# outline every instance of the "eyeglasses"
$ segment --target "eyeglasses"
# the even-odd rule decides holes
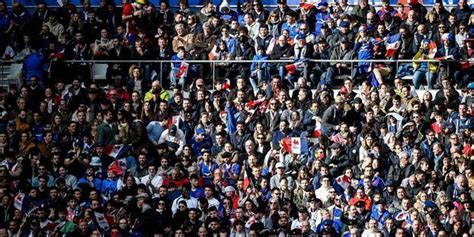
[[[264,139],[264,137],[257,137],[257,139]]]
[[[165,203],[163,202],[159,202],[158,205],[165,205]],[[185,206],[181,206],[179,207],[183,207]]]
[[[437,28],[442,29],[440,28],[445,28],[445,26],[440,26]]]

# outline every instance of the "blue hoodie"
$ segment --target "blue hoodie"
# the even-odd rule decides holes
[[[262,69],[267,67],[267,63],[265,61],[269,59],[269,56],[265,54],[259,55],[260,54],[255,54],[252,60],[253,61],[251,65],[251,71],[256,71],[254,70]],[[261,62],[260,64],[258,63]]]

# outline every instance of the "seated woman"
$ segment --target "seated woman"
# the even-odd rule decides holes
[[[433,85],[433,79],[435,78],[435,74],[437,70],[437,63],[418,62],[414,62],[413,64],[415,71],[413,78],[413,82],[415,89],[419,89],[421,84],[421,80],[425,79],[427,81],[427,85],[428,89],[432,89]],[[431,44],[431,40],[427,39],[424,39],[421,44],[419,50],[412,59],[417,60],[427,60],[434,59],[434,53],[432,53],[436,46],[437,45]]]

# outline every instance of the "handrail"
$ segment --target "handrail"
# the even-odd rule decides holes
[[[443,4],[444,7],[448,10],[449,10],[459,5],[455,4]],[[275,8],[279,6],[275,4],[265,4],[264,6],[268,11],[268,8]],[[203,5],[191,5],[193,6],[189,6],[189,8],[194,9],[199,9],[203,7]],[[380,3],[375,3],[377,4],[370,4],[370,6],[377,8],[384,6]],[[36,9],[36,5],[24,5],[25,8],[30,9]],[[427,7],[428,9],[433,7],[436,5],[434,4],[424,4],[423,2],[423,6]],[[58,5],[48,5],[48,8],[53,9],[61,7]],[[297,9],[301,6],[297,5],[291,5],[287,5],[291,8],[293,9]],[[230,5],[231,9],[237,9],[237,5],[236,4],[232,4]],[[76,5],[76,7],[79,11],[83,8],[81,5]],[[92,8],[96,8],[101,7],[98,5],[91,5]],[[359,4],[349,4],[349,6],[354,7],[358,5]],[[176,9],[179,7],[171,6],[169,7],[172,9]],[[11,5],[7,5],[7,8],[10,9],[13,7]],[[118,7],[123,7],[121,6],[123,5],[119,4],[115,6]],[[395,6],[395,3],[390,5]],[[404,5],[407,6],[407,4]],[[219,7],[219,5],[216,6]]]
[[[92,59],[90,60],[59,60],[56,62],[75,63],[178,63],[182,62],[193,63],[218,63],[222,62],[229,63],[269,63],[293,63],[296,61],[291,59],[285,60],[261,60],[257,61],[251,60],[227,60],[223,61],[211,60],[184,60],[180,61],[166,60],[98,60]],[[361,62],[374,63],[402,63],[425,62],[430,62],[434,63],[445,62],[459,62],[459,60],[449,59],[445,60],[431,59],[399,59],[395,60],[387,59],[378,59],[362,60],[356,59],[348,60],[340,61],[342,60],[318,59],[308,59],[303,62],[326,63],[338,62],[341,63],[357,63]],[[22,61],[6,60],[2,60],[2,63],[19,63]],[[474,63],[474,59],[468,59],[469,62]]]
[[[221,62],[230,63],[268,63],[294,63],[296,60],[261,60],[257,61],[251,60],[227,60],[223,61],[209,60],[184,60],[180,61],[166,60],[64,60],[61,62],[72,63],[178,63],[183,61],[189,63],[217,63]],[[424,62],[434,62],[436,63],[444,61],[449,62],[453,61],[458,62],[459,60],[450,59],[448,60],[426,59],[400,59],[396,60],[382,59],[361,60],[357,59],[340,61],[342,60],[309,59],[308,59],[304,62],[310,62],[321,63],[325,62],[354,63],[364,62],[371,63],[401,63]],[[470,59],[470,62],[474,63],[474,60]]]

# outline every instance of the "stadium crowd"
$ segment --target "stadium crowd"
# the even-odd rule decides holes
[[[259,0],[240,3],[233,9],[226,0],[217,6],[207,1],[196,12],[183,0],[172,10],[165,0],[157,6],[145,0],[123,1],[120,7],[110,0],[101,0],[99,7],[92,7],[88,0],[78,7],[65,0],[56,9],[39,0],[32,12],[16,1],[10,10],[4,1],[0,0],[0,50],[5,60],[24,64],[18,82],[0,90],[0,236],[243,236],[470,236],[474,234],[473,175],[474,74],[469,62],[474,56],[474,13],[464,0],[448,11],[440,0],[429,10],[417,1],[392,6],[385,0],[376,9],[364,0],[352,7],[344,0],[329,4],[325,1],[315,4],[303,3],[297,8],[290,8],[284,0],[277,0],[275,9],[264,7]],[[105,81],[94,80],[88,60],[109,60]],[[348,63],[350,59],[386,61]],[[216,62],[215,68],[205,64],[205,60]],[[137,64],[129,60],[155,60]],[[395,63],[399,59],[420,61]],[[199,63],[186,63],[190,60],[204,60]]]

